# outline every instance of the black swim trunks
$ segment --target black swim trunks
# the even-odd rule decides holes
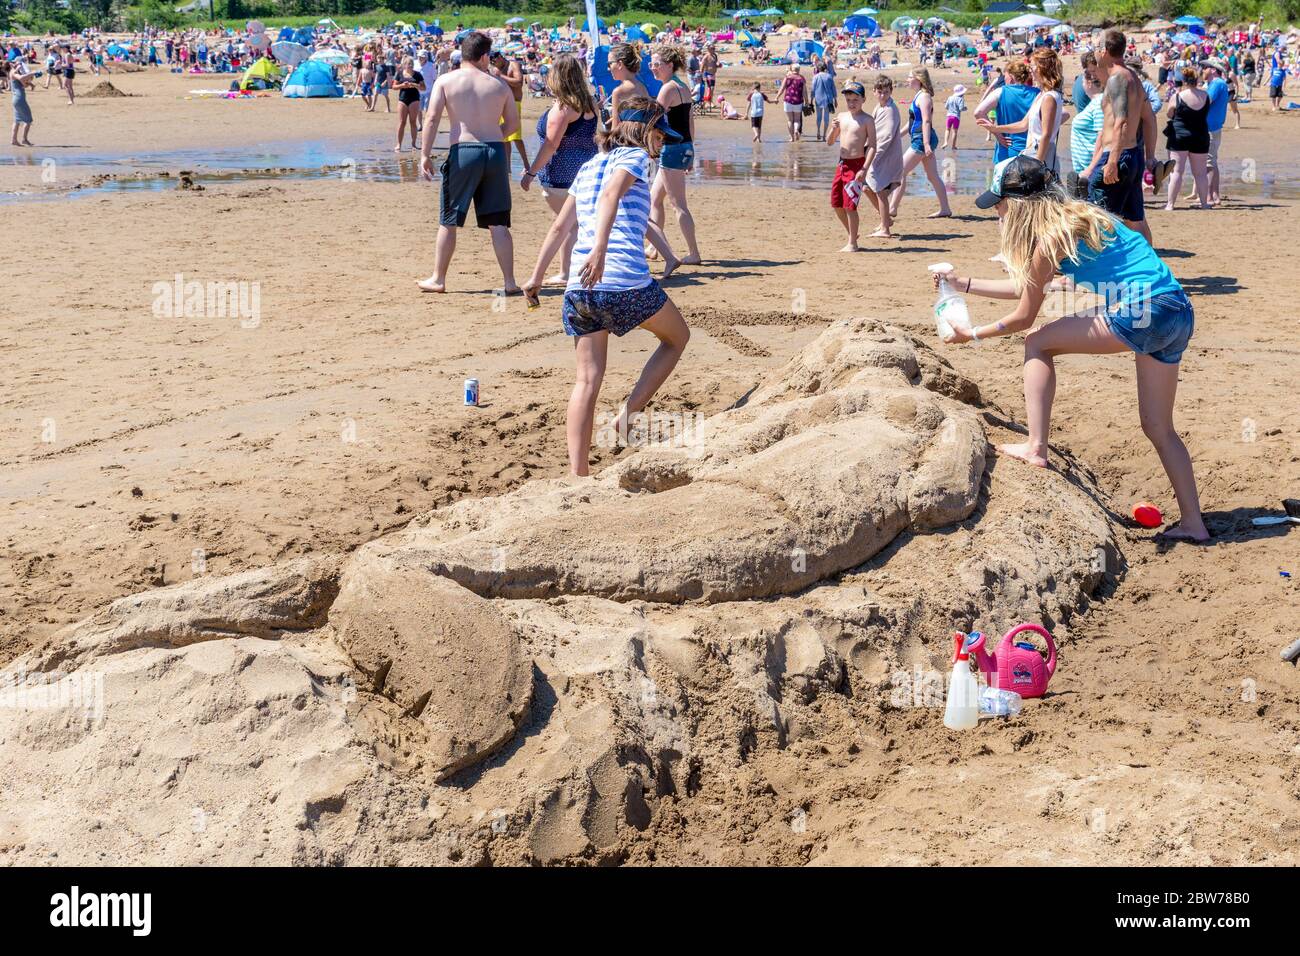
[[[465,225],[472,200],[478,227],[510,226],[511,198],[508,156],[505,143],[464,142],[452,145],[441,167],[442,187],[440,224],[444,226],[461,227]]]
[[[1145,216],[1142,190],[1145,167],[1145,151],[1141,141],[1136,145],[1122,151],[1118,159],[1118,180],[1113,183],[1104,183],[1104,171],[1110,155],[1110,150],[1103,151],[1088,183],[1088,197],[1091,202],[1129,222],[1142,221]]]

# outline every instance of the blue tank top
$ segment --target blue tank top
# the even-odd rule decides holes
[[[1018,122],[1025,117],[1039,93],[1038,88],[1028,85],[1007,83],[1002,85],[995,111],[995,119],[998,126]],[[1009,145],[1005,146],[995,142],[993,162],[995,164],[1024,152],[1028,135],[1027,131],[1008,135]]]
[[[1158,295],[1183,291],[1182,287],[1148,242],[1138,233],[1116,221],[1114,235],[1107,237],[1100,251],[1094,251],[1082,239],[1077,244],[1078,265],[1068,258],[1058,265],[1061,273],[1072,278],[1081,291],[1087,291],[1103,296],[1108,307],[1120,303],[1137,303]]]
[[[568,189],[582,166],[598,152],[594,138],[597,128],[597,121],[595,117],[584,119],[580,117],[569,124],[556,151],[538,175],[538,183],[547,188]],[[548,108],[539,118],[536,129],[539,139],[545,142],[549,112]]]
[[[914,135],[919,134],[923,128],[923,122],[921,110],[917,102],[919,95],[913,99],[909,108],[910,117],[909,134]]]

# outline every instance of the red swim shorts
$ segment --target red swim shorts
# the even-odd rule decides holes
[[[832,208],[840,208],[856,210],[858,206],[858,200],[854,198],[846,191],[846,187],[856,178],[856,174],[862,169],[865,162],[865,156],[856,158],[840,158],[832,184],[830,200]]]

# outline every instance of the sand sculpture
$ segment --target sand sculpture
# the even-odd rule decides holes
[[[889,707],[890,673],[945,659],[947,630],[980,620],[990,629],[1025,617],[1060,624],[1093,592],[1117,557],[1110,525],[1083,482],[1000,480],[988,458],[977,389],[908,333],[866,318],[835,323],[778,372],[692,434],[628,454],[591,481],[536,480],[502,497],[465,501],[429,514],[345,557],[303,560],[124,597],[15,663],[0,695],[26,695],[29,706],[0,708],[0,759],[7,791],[0,817],[0,858],[99,863],[433,863],[619,861],[646,853],[668,805],[730,786],[759,753],[784,748],[792,735],[828,734]]]

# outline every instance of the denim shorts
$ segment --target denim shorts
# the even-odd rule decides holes
[[[686,171],[690,170],[693,164],[694,152],[693,143],[686,142],[677,144],[666,144],[662,147],[659,158],[661,168]]]
[[[910,147],[913,152],[922,155],[925,151],[923,131],[919,130],[911,134],[910,141]],[[931,150],[937,149],[938,145],[938,137],[936,131],[932,128],[930,132],[930,146]]]
[[[605,331],[621,336],[636,328],[657,313],[668,302],[668,296],[653,278],[649,284],[637,289],[614,291],[578,289],[570,290],[565,293],[562,310],[562,321],[566,335],[579,336]]]
[[[1136,353],[1149,356],[1165,364],[1179,364],[1194,329],[1194,309],[1184,291],[1156,295],[1138,302],[1114,304],[1106,309],[1105,320],[1111,332]]]

